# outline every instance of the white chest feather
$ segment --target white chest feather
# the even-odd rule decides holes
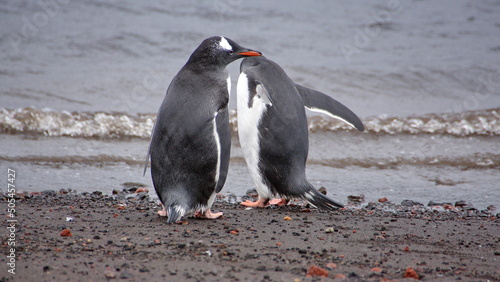
[[[229,74],[227,80],[228,95],[230,95],[231,91],[231,78]]]
[[[222,151],[221,146],[220,137],[218,132],[217,117],[219,113],[220,112],[215,112],[214,116],[212,120],[213,134],[215,142],[216,148],[217,157],[216,172],[215,178],[216,186],[218,184],[220,176],[221,156]],[[228,76],[227,81],[228,95],[229,95],[231,87],[231,79],[229,75]],[[214,196],[216,192],[214,192],[212,196]],[[209,208],[211,205],[210,203]]]
[[[213,132],[216,146],[217,158],[216,170],[215,181],[216,187],[217,185],[219,180],[220,174],[221,154],[221,148],[220,137],[218,133],[217,120],[218,111],[214,116],[212,121],[213,123]]]
[[[250,94],[248,86],[248,79],[245,73],[243,71],[239,77],[237,85],[237,103],[239,140],[251,175],[256,185],[256,188],[260,196],[269,198],[271,195],[269,188],[265,185],[260,172],[258,168],[260,148],[259,141],[259,126],[261,119],[267,108],[267,103],[262,97],[262,95],[255,95],[249,104]],[[250,103],[252,107],[248,107]]]

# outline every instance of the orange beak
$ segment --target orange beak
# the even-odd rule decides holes
[[[238,53],[239,55],[248,56],[259,56],[263,55],[259,52],[255,51],[248,51],[244,52]]]

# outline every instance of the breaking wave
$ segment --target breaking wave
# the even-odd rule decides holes
[[[47,109],[39,109],[30,107],[11,110],[7,109],[0,110],[0,132],[12,134],[36,134],[48,136],[63,136],[93,138],[108,138],[137,137],[144,138],[149,137],[155,121],[155,114],[141,114],[133,116],[121,113],[89,112],[78,112],[58,111]]]
[[[489,136],[500,135],[500,109],[492,109],[490,110],[472,111],[461,113],[430,114],[414,117],[387,117],[385,116],[373,117],[363,120],[366,131],[372,133],[378,133],[394,135],[397,134],[441,134],[461,137],[466,136],[480,135]],[[355,130],[344,123],[333,119],[327,119],[320,117],[313,117],[309,119],[309,127],[312,132],[321,131]]]
[[[31,134],[49,136],[62,136],[92,138],[125,138],[130,137],[149,138],[155,120],[156,114],[143,114],[133,115],[111,112],[78,112],[58,111],[50,109],[39,109],[30,107],[15,109],[0,109],[0,133],[9,134]],[[460,113],[429,114],[412,117],[390,117],[384,116],[364,118],[365,132],[369,134],[441,134],[459,137],[470,136],[500,136],[500,109],[491,109],[489,110],[471,111]],[[309,118],[309,127],[311,132],[355,130],[342,122],[328,117],[314,116]],[[237,132],[237,112],[233,110],[230,115],[230,122],[233,132]]]

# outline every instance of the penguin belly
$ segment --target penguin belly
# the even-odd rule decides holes
[[[262,198],[269,199],[272,195],[270,188],[265,183],[262,172],[259,167],[260,161],[260,135],[259,131],[261,119],[267,110],[267,104],[260,96],[256,95],[250,98],[250,93],[247,75],[243,71],[239,77],[237,85],[237,101],[238,129],[239,139],[250,174],[256,186],[256,190]]]
[[[158,195],[162,203],[166,207],[165,211],[162,215],[168,214],[168,223],[175,222],[181,219],[181,218],[194,212],[199,212],[204,213],[209,210],[215,199],[216,194],[215,187],[220,175],[219,171],[221,166],[220,153],[221,141],[217,133],[217,127],[215,121],[211,121],[200,133],[198,137],[192,135],[191,139],[199,140],[193,144],[187,144],[181,141],[182,139],[175,135],[171,136],[166,142],[170,144],[169,148],[165,148],[164,143],[154,139],[151,153],[153,182]],[[202,159],[198,156],[204,156]]]

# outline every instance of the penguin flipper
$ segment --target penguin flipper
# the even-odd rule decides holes
[[[151,143],[155,129],[156,123],[153,127],[151,132],[150,143],[148,147],[148,148],[144,165],[143,176],[144,178],[147,169],[150,158],[151,150]]]
[[[256,80],[256,94],[263,100],[265,104],[272,106],[273,104],[273,102],[270,95],[268,90],[267,89],[264,84],[263,84],[259,81]]]
[[[143,173],[143,177],[144,177],[147,169],[150,157],[151,144],[150,146],[149,144],[149,146],[146,157],[144,165]]]
[[[301,96],[304,103],[305,107],[312,111],[320,112],[341,120],[360,131],[364,131],[364,126],[359,117],[343,104],[327,95],[318,91],[296,84],[295,85],[297,90]]]
[[[214,122],[216,126],[216,131],[218,136],[219,144],[219,150],[218,154],[219,166],[217,167],[218,171],[216,174],[219,177],[216,180],[215,192],[218,193],[222,190],[226,180],[228,172],[230,156],[231,138],[230,127],[228,123],[229,119],[229,114],[227,106],[226,108],[219,110],[216,114],[214,118]]]

